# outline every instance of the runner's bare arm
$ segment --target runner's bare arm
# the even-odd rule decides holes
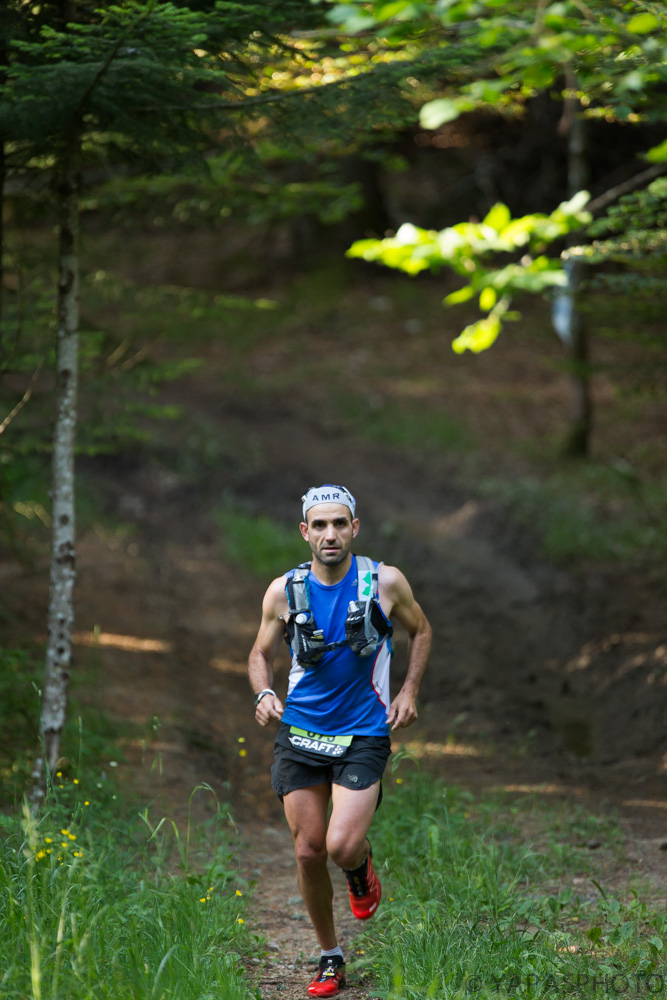
[[[431,628],[422,609],[415,600],[408,582],[404,575],[395,567],[381,566],[379,572],[379,591],[383,606],[389,608],[389,616],[398,620],[408,632],[409,638],[407,673],[403,684],[398,694],[391,703],[387,721],[393,730],[410,726],[417,718],[416,700],[423,675],[427,665],[431,644]]]
[[[285,590],[285,577],[280,577],[273,581],[267,590],[262,605],[262,617],[260,627],[248,661],[248,673],[250,684],[255,694],[273,686],[273,663],[285,630],[284,621],[279,617],[288,611]],[[281,719],[284,707],[280,699],[276,696],[267,693],[261,700],[255,710],[256,721],[262,726],[267,726],[271,719]]]

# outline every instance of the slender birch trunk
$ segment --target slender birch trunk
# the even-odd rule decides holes
[[[79,303],[78,248],[80,167],[80,135],[73,131],[67,139],[60,162],[57,194],[60,206],[57,346],[56,355],[56,406],[52,458],[52,537],[46,659],[40,731],[43,750],[34,767],[34,799],[43,798],[45,785],[45,764],[49,772],[54,771],[60,755],[61,737],[66,715],[68,684],[71,660],[71,641],[74,617],[73,596],[75,577],[75,497],[74,456],[77,406]]]

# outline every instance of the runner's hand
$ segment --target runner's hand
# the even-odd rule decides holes
[[[278,697],[270,694],[267,694],[262,698],[257,707],[255,713],[255,719],[261,726],[266,727],[272,719],[280,720],[283,714],[284,706]]]
[[[391,704],[388,716],[388,722],[392,731],[401,728],[405,728],[413,724],[416,720],[418,716],[414,697],[402,690],[396,697]]]

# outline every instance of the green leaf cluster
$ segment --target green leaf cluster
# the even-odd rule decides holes
[[[506,205],[498,203],[480,223],[464,222],[437,232],[404,223],[394,237],[356,241],[347,252],[348,256],[381,263],[413,275],[445,265],[466,280],[464,287],[444,298],[445,305],[455,305],[478,297],[479,309],[487,315],[465,328],[452,345],[459,354],[467,349],[477,352],[487,349],[496,339],[502,328],[503,319],[517,318],[508,312],[514,294],[521,291],[539,293],[550,287],[566,285],[567,277],[560,260],[547,257],[543,252],[549,244],[588,223],[591,217],[584,207],[589,198],[587,192],[580,192],[568,202],[563,203],[549,215],[538,213],[514,219]],[[512,253],[522,251],[521,260],[494,268],[485,262],[489,257]]]
[[[418,3],[351,0],[333,5],[329,18],[349,32],[389,40],[397,28],[404,43],[418,44],[434,61],[441,60],[442,79],[420,109],[420,127],[433,131],[476,109],[522,116],[529,101],[540,93],[563,99],[563,128],[571,128],[574,118],[633,123],[667,120],[667,8],[644,0],[627,4],[573,0],[537,4],[524,0],[424,0]],[[583,229],[592,219],[580,212],[583,202],[564,225],[557,213],[511,220],[506,206],[495,206],[482,223],[464,222],[437,233],[404,225],[391,240],[356,242],[349,253],[415,274],[444,264],[466,280],[466,284],[444,301],[449,305],[476,299],[484,316],[466,327],[454,342],[454,350],[484,350],[494,342],[510,312],[511,295],[521,290],[536,293],[567,282],[561,261],[544,256],[544,248],[567,233]],[[621,235],[570,252],[590,262],[664,260],[667,241],[664,224],[639,224],[624,202],[608,225]],[[487,266],[488,256],[523,253],[519,260],[501,267]],[[647,159],[660,164],[667,155],[664,141],[647,152]],[[450,55],[464,51],[456,62]],[[424,84],[416,67],[417,84]],[[623,229],[612,228],[620,219]],[[422,96],[427,88],[417,86]]]
[[[423,45],[442,54],[463,44],[472,49],[473,57],[461,61],[445,86],[448,92],[427,103],[422,111],[422,127],[435,128],[478,106],[509,105],[519,106],[529,97],[548,88],[566,86],[580,102],[585,116],[635,121],[637,115],[664,118],[667,108],[664,87],[667,77],[664,54],[667,37],[667,12],[663,5],[647,2],[610,4],[605,0],[593,0],[585,4],[572,0],[539,5],[526,0],[431,0],[391,3],[375,1],[335,3],[329,18],[349,33],[372,32],[382,39],[419,39]]]

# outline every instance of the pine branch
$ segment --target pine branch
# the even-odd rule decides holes
[[[76,121],[83,113],[87,101],[115,59],[120,48],[124,43],[134,32],[139,25],[150,16],[155,5],[155,0],[152,0],[145,11],[141,13],[135,22],[127,28],[127,30],[119,36],[116,42],[112,47],[106,59],[95,75],[89,86],[84,92],[74,113],[73,118]]]

